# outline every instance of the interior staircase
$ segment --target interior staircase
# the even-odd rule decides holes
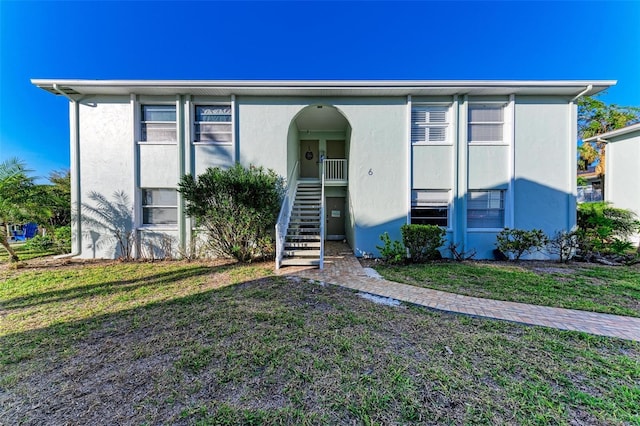
[[[318,266],[320,262],[321,239],[320,230],[320,219],[322,190],[320,182],[309,182],[299,181],[296,190],[295,200],[293,205],[285,242],[283,259],[281,263],[282,266]]]

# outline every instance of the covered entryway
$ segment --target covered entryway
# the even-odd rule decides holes
[[[288,136],[287,157],[287,167],[290,172],[287,180],[290,186],[283,207],[276,230],[278,240],[276,259],[276,265],[316,265],[323,268],[324,240],[349,240],[350,231],[346,229],[349,225],[348,194],[348,155],[350,146],[351,126],[341,111],[331,105],[311,105],[302,109],[291,123]]]

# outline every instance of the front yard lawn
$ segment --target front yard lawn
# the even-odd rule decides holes
[[[20,261],[24,261],[29,260],[36,258],[48,256],[55,254],[55,252],[51,250],[47,251],[38,250],[30,249],[25,246],[25,243],[15,243],[10,245],[19,257]],[[9,255],[4,247],[0,246],[0,265],[4,263],[8,263],[9,259]]]
[[[613,267],[582,263],[573,263],[566,265],[549,262],[523,261],[515,263],[505,262],[455,262],[443,261],[419,265],[397,266],[376,265],[376,270],[386,279],[393,281],[465,295],[486,298],[623,315],[640,317],[640,265]]]
[[[611,425],[640,424],[640,343],[430,311],[410,305],[395,307],[375,304],[346,289],[272,275],[272,263],[248,265],[174,262],[136,263],[66,261],[68,265],[0,270],[0,424],[202,424],[331,424],[582,424]]]

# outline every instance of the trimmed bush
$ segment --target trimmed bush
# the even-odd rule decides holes
[[[186,213],[195,219],[197,226],[205,229],[207,244],[215,256],[232,257],[242,262],[250,262],[254,260],[274,257],[274,228],[279,212],[284,191],[284,180],[272,170],[265,170],[261,167],[252,167],[246,168],[236,163],[232,168],[225,170],[218,168],[211,168],[196,178],[191,175],[184,175],[179,184],[179,191],[186,201]]]
[[[518,229],[504,228],[497,236],[497,240],[496,245],[498,250],[504,254],[510,259],[515,260],[519,260],[525,253],[530,254],[543,248],[547,243],[548,239],[542,230],[537,229],[533,229],[529,231]]]
[[[446,232],[443,228],[435,225],[428,225],[406,224],[401,227],[404,246],[408,249],[410,261],[414,263],[421,263],[427,261],[442,258],[438,249],[444,245]]]

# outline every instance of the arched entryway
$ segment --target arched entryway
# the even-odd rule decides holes
[[[333,240],[345,240],[347,233],[345,229],[348,212],[348,159],[351,131],[351,127],[348,120],[340,110],[332,105],[317,104],[307,106],[298,113],[292,122],[291,130],[295,135],[289,135],[289,163],[298,161],[298,180],[311,182],[320,180],[323,168],[325,175],[325,211],[326,239]]]

